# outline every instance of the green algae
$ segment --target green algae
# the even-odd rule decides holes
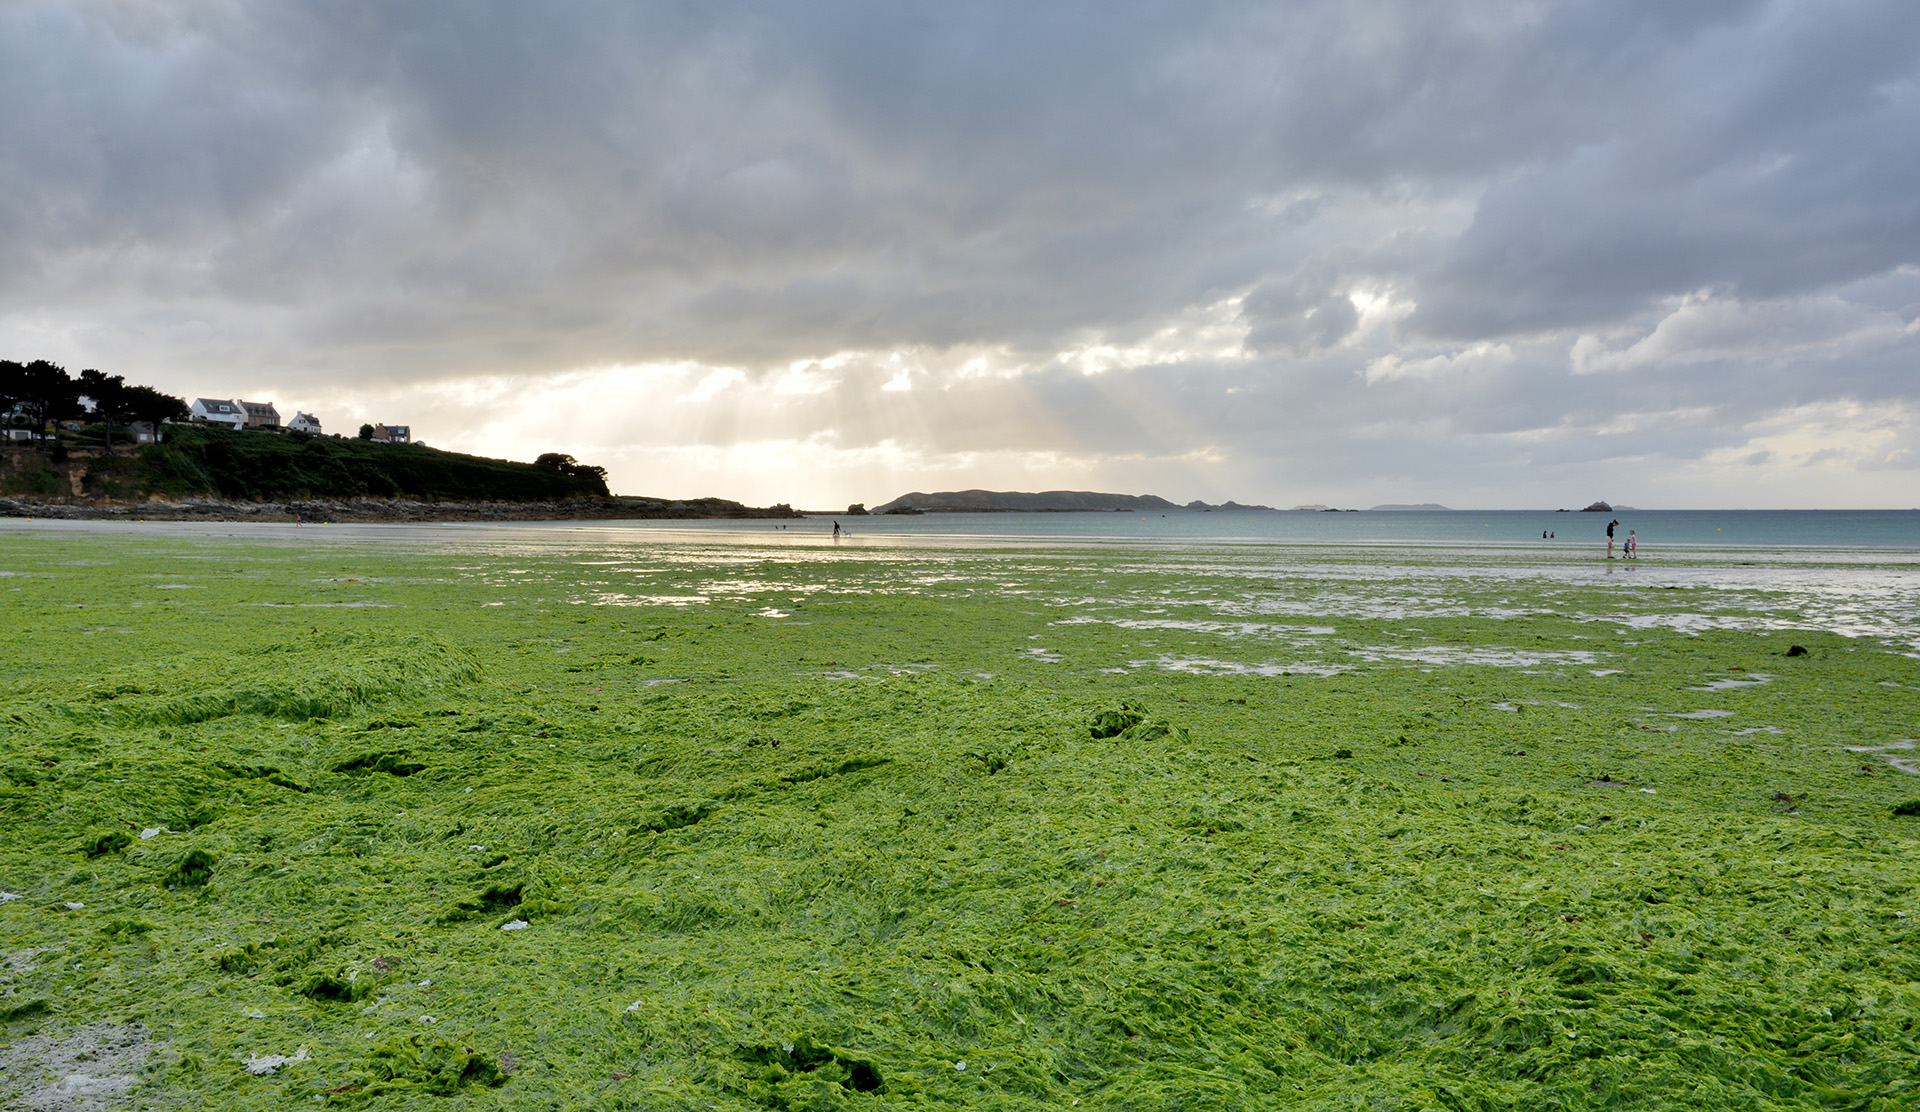
[[[1902,1107],[1913,1100],[1919,1007],[1911,780],[1871,750],[1910,739],[1920,667],[1902,645],[1822,633],[1815,623],[1681,629],[1669,613],[1784,613],[1792,597],[1590,582],[1534,573],[1366,579],[1379,554],[1290,569],[1291,553],[817,552],[736,547],[417,547],[17,532],[0,535],[0,585],[17,615],[0,709],[0,890],[10,959],[0,997],[13,1033],[140,1019],[170,1062],[140,1096],[151,1107],[253,1108],[323,1099],[362,1106],[718,1108],[1004,1107]],[[240,1059],[299,1047],[312,1057],[256,1077]]]

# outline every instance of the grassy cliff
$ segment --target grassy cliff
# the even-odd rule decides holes
[[[606,487],[600,478],[536,465],[453,453],[419,445],[397,445],[368,441],[181,425],[168,427],[167,441],[126,454],[80,453],[62,461],[40,451],[18,451],[0,478],[0,493],[42,497],[80,496],[93,499],[140,500],[156,494],[168,498],[207,497],[241,500],[374,497],[425,500],[528,502],[606,496]]]

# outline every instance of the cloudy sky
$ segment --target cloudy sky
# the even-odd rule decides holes
[[[556,449],[609,467],[616,491],[831,507],[935,488],[1100,489],[1241,502],[1556,507],[1602,498],[1643,506],[1920,506],[1920,5],[1908,0],[1301,0],[1289,3],[913,3],[885,0],[654,3],[316,0],[0,0],[0,356],[98,368],[185,395],[243,396],[316,412],[333,432],[392,420],[440,447],[521,458]]]

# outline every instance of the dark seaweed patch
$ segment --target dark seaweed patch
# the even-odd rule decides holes
[[[499,884],[491,886],[476,896],[458,902],[438,918],[441,923],[449,923],[498,914],[517,907],[523,903],[524,884],[515,883],[511,885]]]
[[[308,977],[299,990],[302,995],[318,1002],[351,1003],[369,996],[375,986],[373,981],[360,981],[354,978],[343,978],[328,974],[315,974]]]
[[[128,941],[155,930],[156,924],[141,918],[115,918],[106,923],[101,929],[108,938],[117,941]]]
[[[163,884],[170,889],[187,889],[203,887],[211,880],[217,858],[205,850],[196,848],[188,852],[182,859],[163,879]]]
[[[674,803],[661,808],[639,822],[636,829],[657,833],[662,833],[695,825],[711,815],[718,807],[713,801]]]
[[[1089,735],[1095,739],[1114,738],[1145,721],[1146,715],[1142,709],[1130,704],[1123,703],[1119,708],[1100,711],[1091,718],[1088,724]]]
[[[448,1096],[472,1086],[497,1087],[505,1083],[510,1076],[499,1062],[469,1046],[415,1035],[382,1043],[372,1051],[369,1059],[370,1083],[364,1091],[369,1095],[391,1089],[417,1088],[431,1094]]]
[[[87,858],[94,858],[121,851],[132,843],[132,836],[123,831],[109,831],[100,833],[85,842],[82,848]]]
[[[399,777],[406,777],[425,770],[427,765],[409,760],[404,752],[397,751],[366,754],[335,765],[331,770],[336,773],[372,772],[388,774]]]
[[[32,999],[16,1004],[8,1005],[0,1002],[0,1023],[10,1023],[18,1020],[34,1018],[50,1014],[52,1009],[46,999]]]
[[[215,955],[214,962],[221,971],[236,975],[248,975],[256,971],[263,960],[260,944],[251,941],[237,948],[221,952]]]
[[[1892,807],[1892,814],[1897,817],[1911,817],[1920,816],[1920,800],[1910,800]]]
[[[787,783],[796,784],[832,777],[881,766],[891,762],[891,758],[864,755],[850,758],[834,763],[821,764],[781,775],[781,780]]]
[[[761,1069],[748,1077],[745,1087],[749,1096],[762,1106],[781,1109],[813,1106],[811,1096],[820,1082],[827,1082],[857,1092],[884,1092],[884,1078],[875,1061],[816,1041],[803,1035],[780,1046],[743,1046],[736,1054],[737,1059]]]

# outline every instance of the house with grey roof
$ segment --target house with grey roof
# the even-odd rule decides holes
[[[229,399],[196,398],[189,407],[190,419],[197,423],[220,424],[237,430],[246,426],[247,420],[246,412],[237,401]]]

